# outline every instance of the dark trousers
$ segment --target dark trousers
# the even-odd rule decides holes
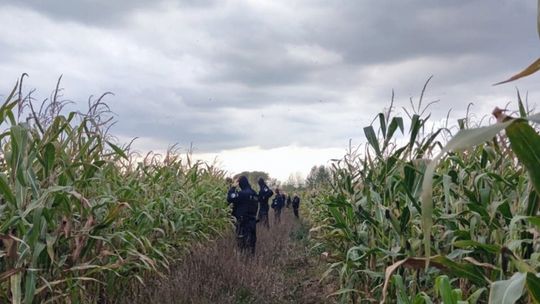
[[[299,208],[293,208],[293,212],[296,218],[299,218]]]
[[[253,217],[240,217],[237,222],[236,231],[237,242],[238,246],[242,253],[248,253],[253,254],[255,253],[256,239],[256,219]]]
[[[268,229],[270,228],[269,221],[268,213],[263,213],[259,214],[259,223],[261,224]]]
[[[275,208],[274,211],[274,223],[280,223],[281,219],[281,208]]]

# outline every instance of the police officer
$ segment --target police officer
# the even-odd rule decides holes
[[[258,180],[258,184],[260,188],[258,196],[259,198],[259,206],[258,221],[264,226],[268,229],[270,228],[269,223],[268,215],[269,211],[269,206],[268,201],[273,194],[273,192],[266,184],[263,178],[261,176]]]
[[[288,193],[286,201],[286,207],[289,208],[291,204],[291,197]]]
[[[299,218],[299,212],[300,198],[295,194],[293,199],[292,201],[293,211],[296,218]]]
[[[279,189],[276,189],[276,194],[272,202],[272,207],[274,210],[274,223],[276,223],[280,222],[281,218],[281,209],[284,207],[285,203],[284,195],[280,193]]]
[[[233,203],[233,215],[236,219],[236,230],[237,242],[241,252],[255,254],[256,236],[256,217],[258,209],[258,197],[256,192],[252,189],[246,176],[242,176],[238,179],[239,191],[235,185],[231,186],[228,192],[227,199],[228,203]]]
[[[232,178],[228,177],[227,176],[226,181],[229,186],[229,193],[227,197],[227,200],[230,205],[231,202],[229,201],[229,197],[231,193],[231,189],[237,190],[236,189],[236,185],[238,181],[233,181]],[[232,207],[231,214],[235,219],[235,226],[238,221],[237,212],[237,204],[233,204]],[[236,195],[237,194],[233,195],[236,196]]]

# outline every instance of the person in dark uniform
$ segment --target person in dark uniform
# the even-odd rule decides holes
[[[286,203],[286,207],[289,208],[291,204],[291,196],[289,195],[287,195]]]
[[[255,254],[256,236],[256,219],[258,208],[258,202],[259,202],[257,193],[252,189],[246,176],[242,176],[238,179],[239,191],[235,185],[230,187],[227,196],[227,202],[233,204],[233,215],[236,219],[236,233],[238,245],[242,253],[248,252],[252,254]]]
[[[300,198],[295,194],[293,199],[292,202],[293,211],[296,218],[299,218],[299,212]]]
[[[270,198],[274,193],[266,184],[262,177],[258,179],[258,184],[260,188],[258,195],[259,199],[259,206],[258,221],[264,226],[268,229],[270,228],[269,223],[268,215],[269,211],[269,206],[268,202]]]
[[[274,210],[274,223],[279,223],[281,219],[281,211],[285,204],[284,195],[280,193],[279,189],[276,189],[276,194],[272,202],[272,207]]]
[[[231,214],[235,219],[235,226],[238,221],[237,212],[237,204],[233,204],[232,207]],[[236,189],[236,187],[235,183],[232,178],[228,177],[227,176],[226,181],[229,186],[229,193],[232,188]],[[232,202],[229,202],[229,195],[228,193],[227,200],[229,204]],[[237,184],[237,181],[236,182]]]

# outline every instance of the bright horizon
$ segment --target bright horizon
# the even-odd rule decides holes
[[[259,147],[249,147],[233,150],[224,151],[217,153],[212,153],[194,154],[194,157],[211,163],[216,158],[220,167],[232,175],[245,171],[261,171],[269,173],[270,176],[277,179],[282,182],[287,182],[291,174],[300,173],[304,180],[312,167],[316,165],[330,165],[330,159],[337,159],[342,158],[345,154],[345,149],[334,148],[320,149],[315,149],[306,147],[292,146],[288,146],[264,150]]]

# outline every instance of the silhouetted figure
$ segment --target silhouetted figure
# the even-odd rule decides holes
[[[295,194],[293,199],[292,202],[293,211],[296,218],[299,218],[299,214],[300,198]]]
[[[276,189],[276,194],[273,200],[271,205],[274,210],[274,223],[280,223],[281,211],[285,204],[284,195],[280,193],[279,189]]]
[[[258,209],[258,196],[249,183],[247,177],[241,176],[238,180],[240,190],[237,190],[236,186],[231,186],[228,192],[227,199],[228,202],[233,204],[233,215],[236,219],[236,234],[238,246],[242,252],[249,252],[254,255],[255,251],[256,239],[256,217]]]
[[[291,199],[290,195],[287,195],[286,203],[286,207],[289,208],[291,204]]]
[[[268,215],[269,211],[269,206],[268,202],[270,198],[274,193],[266,184],[262,177],[258,179],[258,184],[260,188],[258,196],[259,200],[259,206],[258,221],[264,226],[268,229],[270,228]]]

